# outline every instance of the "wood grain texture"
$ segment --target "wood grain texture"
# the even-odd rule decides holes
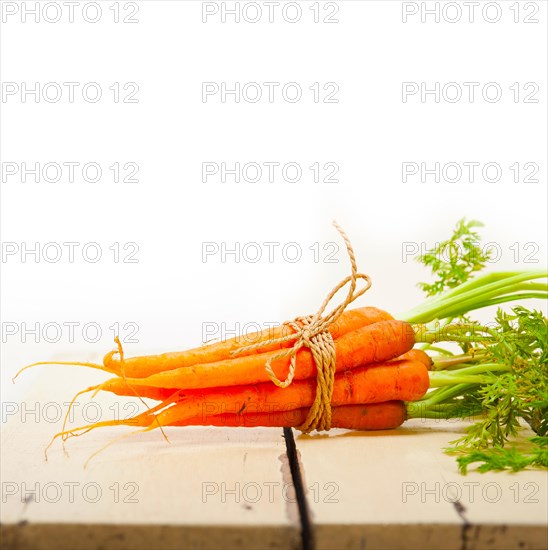
[[[126,427],[99,429],[67,441],[68,457],[63,452],[60,441],[53,445],[45,462],[43,451],[51,437],[60,427],[60,421],[49,422],[61,408],[64,412],[75,387],[61,381],[55,389],[49,387],[44,400],[44,378],[38,377],[36,385],[28,398],[18,403],[18,410],[9,414],[2,433],[2,548],[74,549],[163,548],[297,548],[300,540],[299,522],[281,429],[169,428],[165,430],[170,442],[166,442],[159,430],[134,435],[118,441],[100,453],[84,469],[84,464],[92,453],[107,443],[136,430]],[[103,419],[118,414],[127,415],[128,410],[113,405],[126,403],[128,399],[97,396],[91,408],[89,396],[79,400],[76,415],[82,421],[98,415]]]
[[[281,429],[167,428],[167,444],[159,431],[138,434],[116,442],[83,467],[90,454],[133,428],[121,427],[96,430],[68,441],[66,457],[59,442],[53,446],[46,463],[42,450],[60,426],[55,411],[64,410],[74,390],[96,382],[103,374],[73,371],[67,376],[55,376],[55,388],[51,382],[52,374],[35,373],[29,397],[4,405],[2,440],[2,496],[1,519],[2,549],[78,549],[221,548],[301,548],[301,528]],[[463,423],[413,420],[397,430],[365,433],[333,430],[327,435],[315,436],[294,435],[317,549],[545,549],[548,545],[546,526],[548,515],[548,473],[544,471],[458,475],[455,460],[441,450],[464,430]],[[132,413],[125,398],[98,396],[92,403],[87,396],[79,400],[74,423]]]
[[[548,547],[548,471],[526,471],[515,474],[504,472],[480,474],[474,471],[463,477],[458,473],[455,458],[444,454],[442,449],[461,434],[466,424],[462,422],[412,420],[397,430],[366,433],[332,430],[328,437],[299,436],[296,443],[300,451],[316,543],[318,550],[335,548],[416,549],[544,549]]]

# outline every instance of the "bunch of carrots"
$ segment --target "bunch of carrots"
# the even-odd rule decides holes
[[[502,335],[465,317],[471,311],[515,300],[548,297],[546,284],[533,282],[547,274],[540,271],[493,273],[473,279],[472,272],[482,268],[486,258],[475,258],[466,265],[437,265],[441,282],[424,303],[397,318],[374,306],[345,310],[328,329],[334,342],[336,357],[331,423],[331,427],[361,430],[384,430],[398,427],[409,418],[446,418],[464,416],[454,406],[475,399],[473,407],[463,407],[463,411],[481,413],[477,390],[492,382],[498,372],[508,373],[511,368],[496,356]],[[115,375],[101,384],[80,391],[73,400],[88,392],[108,391],[116,395],[154,400],[158,403],[132,418],[103,421],[86,426],[65,429],[70,407],[62,431],[55,435],[64,439],[100,427],[119,425],[139,427],[144,431],[173,426],[300,427],[315,399],[317,371],[312,352],[304,346],[295,353],[296,366],[292,383],[283,388],[274,384],[264,365],[269,364],[276,377],[282,381],[288,376],[289,358],[280,356],[280,351],[293,346],[294,340],[271,343],[293,329],[285,324],[276,328],[226,340],[179,352],[126,358],[118,338],[118,348],[105,356],[102,364],[77,362],[66,364],[88,366]],[[461,220],[454,238],[466,244],[477,235],[470,230],[476,222],[467,225]],[[518,334],[534,353],[537,346],[536,328]],[[451,342],[461,346],[464,352],[458,356],[433,344]]]
[[[272,344],[233,355],[242,345],[242,338],[235,338],[185,351],[124,359],[121,349],[105,355],[102,369],[117,375],[102,384],[88,388],[84,392],[108,391],[120,396],[148,398],[160,401],[157,406],[133,418],[98,423],[93,427],[123,424],[151,429],[161,426],[211,425],[218,426],[274,426],[295,427],[302,424],[315,397],[316,385],[316,369],[311,351],[305,348],[298,351],[295,377],[291,385],[282,389],[271,382],[265,368],[266,362],[292,343]],[[332,401],[332,427],[367,430],[395,428],[405,421],[405,401],[414,401],[423,397],[429,386],[428,368],[433,363],[423,350],[412,350],[416,337],[410,324],[396,320],[387,312],[371,307],[346,310],[330,329],[336,347],[336,371]],[[258,343],[280,336],[289,326],[284,326],[249,335],[245,339]],[[274,359],[271,366],[278,377],[284,379],[288,372],[288,359]]]

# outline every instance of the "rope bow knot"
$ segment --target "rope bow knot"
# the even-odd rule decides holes
[[[290,341],[295,341],[292,346],[271,357],[265,364],[265,369],[273,383],[280,388],[287,388],[292,382],[295,375],[298,351],[304,347],[310,349],[317,369],[317,382],[315,398],[304,423],[296,429],[308,433],[314,430],[329,430],[331,425],[331,404],[336,366],[336,349],[329,327],[337,321],[347,307],[371,287],[371,281],[368,275],[358,273],[354,252],[348,237],[337,223],[332,222],[344,240],[351,265],[351,275],[342,280],[327,296],[317,312],[313,315],[301,316],[283,324],[293,330],[290,334],[240,348],[232,353],[236,354],[270,345],[283,344]],[[281,381],[273,371],[272,363],[290,357],[288,376]],[[327,314],[322,315],[337,292],[350,284],[346,299]],[[356,290],[358,279],[366,280],[363,288]]]

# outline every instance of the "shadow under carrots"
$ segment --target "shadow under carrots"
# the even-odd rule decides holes
[[[300,441],[304,441],[322,439],[361,438],[398,437],[426,435],[430,435],[435,431],[454,434],[464,434],[467,427],[462,425],[456,426],[446,425],[434,426],[430,425],[428,426],[422,426],[404,427],[395,429],[385,430],[360,431],[354,430],[339,430],[328,433],[316,434],[299,434],[297,438]]]

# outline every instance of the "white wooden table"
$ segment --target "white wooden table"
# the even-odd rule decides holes
[[[2,549],[73,549],[288,548],[302,548],[302,519],[296,501],[284,437],[281,429],[168,428],[169,445],[158,430],[122,439],[100,453],[84,468],[87,458],[104,444],[132,430],[124,427],[99,429],[67,442],[68,457],[58,442],[52,446],[47,463],[42,451],[61,423],[57,418],[58,404],[66,403],[77,387],[69,375],[53,389],[38,382],[24,402],[3,404],[2,466]],[[490,548],[547,549],[548,473],[543,471],[459,475],[454,458],[444,454],[441,449],[461,432],[462,424],[414,420],[398,430],[366,433],[332,430],[329,435],[303,436],[294,431],[312,533],[306,535],[304,546],[321,549],[477,549]],[[84,397],[76,408],[89,419],[99,414],[104,418],[113,417],[117,400],[98,397],[94,406]],[[96,380],[100,374],[90,374]]]

